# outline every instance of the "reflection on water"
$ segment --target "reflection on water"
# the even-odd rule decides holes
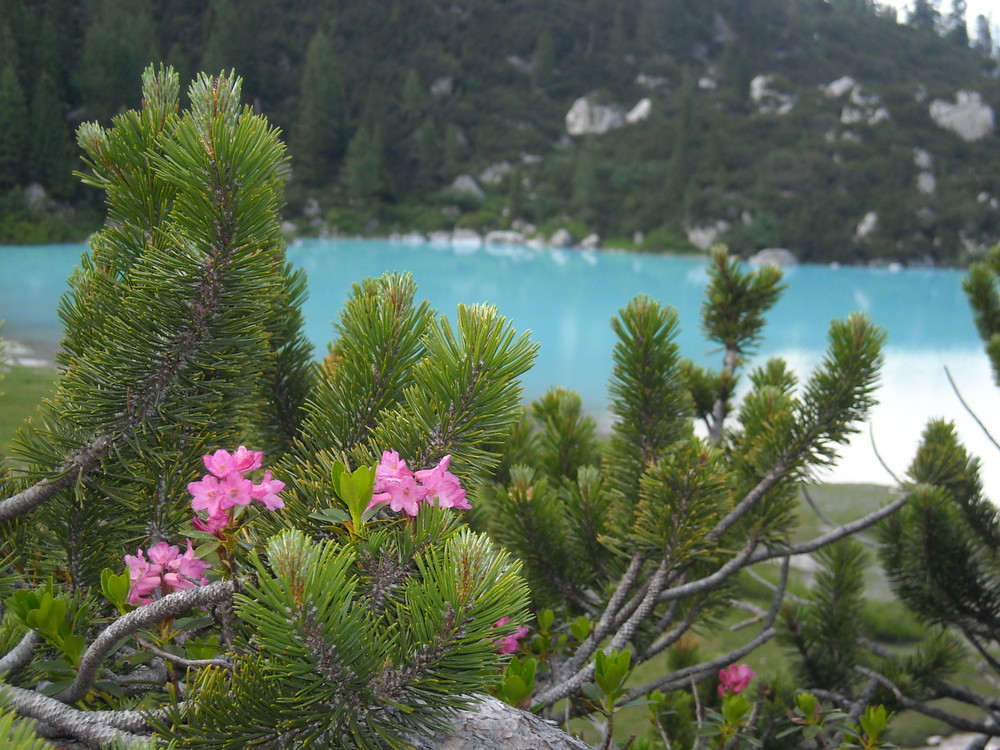
[[[719,355],[700,333],[699,310],[708,276],[704,259],[512,246],[491,247],[405,244],[374,241],[333,241],[305,240],[289,248],[289,259],[308,272],[310,295],[304,309],[308,334],[321,355],[332,334],[332,323],[355,281],[391,270],[410,271],[418,284],[420,296],[451,317],[458,303],[491,302],[520,330],[529,329],[541,346],[538,363],[524,380],[526,396],[534,398],[556,383],[579,391],[588,409],[606,423],[606,385],[614,340],[608,321],[636,294],[647,294],[679,310],[680,330],[677,340],[682,354],[706,365],[719,365]],[[992,469],[995,452],[953,394],[943,370],[949,366],[968,402],[975,405],[988,425],[999,400],[961,288],[962,272],[950,270],[901,270],[800,266],[786,271],[787,291],[770,315],[756,363],[770,356],[784,356],[802,379],[821,360],[830,321],[861,309],[890,333],[879,399],[870,427],[881,456],[895,473],[904,474],[927,418],[939,415],[955,421],[966,444],[983,458],[991,494],[1000,499],[1000,479]],[[58,344],[57,301],[84,245],[0,249],[0,318],[8,321],[2,333],[50,357]],[[821,476],[838,481],[892,481],[874,455],[868,426],[846,452],[838,468]]]

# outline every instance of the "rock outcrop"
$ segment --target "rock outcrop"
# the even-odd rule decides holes
[[[862,241],[866,239],[878,228],[879,218],[878,213],[874,211],[868,211],[858,224],[854,236],[854,241]]]
[[[792,251],[782,248],[767,248],[759,251],[748,259],[749,264],[759,267],[766,265],[781,266],[790,266],[798,264],[798,259]]]
[[[789,113],[794,108],[794,99],[791,95],[780,92],[772,88],[773,76],[761,74],[753,78],[750,84],[750,96],[760,113],[772,113],[782,115]]]
[[[929,114],[935,124],[954,133],[967,142],[977,141],[992,134],[994,130],[994,109],[983,101],[981,94],[975,91],[960,91],[956,93],[954,104],[937,98],[929,104]]]
[[[716,243],[721,235],[726,232],[731,228],[731,224],[723,220],[718,220],[714,224],[685,227],[685,230],[688,241],[701,250],[706,250]]]
[[[450,184],[450,189],[456,192],[469,194],[479,200],[483,199],[485,194],[474,178],[469,175],[460,175]]]
[[[600,104],[588,97],[581,97],[576,100],[565,117],[566,128],[568,135],[604,134],[610,130],[618,128],[625,124],[625,116],[622,110],[616,106]]]

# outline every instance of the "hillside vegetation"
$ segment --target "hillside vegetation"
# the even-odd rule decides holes
[[[967,139],[935,122],[931,106],[954,105],[960,92],[983,112],[1000,106],[1000,83],[995,48],[985,22],[972,40],[965,34],[960,2],[940,9],[925,1],[905,20],[867,0],[426,0],[285,0],[252,4],[231,0],[0,0],[0,243],[80,238],[100,220],[99,202],[71,176],[80,163],[71,133],[82,120],[108,122],[115,113],[137,104],[139,73],[150,60],[172,64],[185,79],[199,70],[235,69],[244,79],[247,99],[285,132],[292,154],[289,217],[305,232],[388,234],[396,230],[516,229],[527,237],[567,227],[577,240],[596,232],[609,245],[683,251],[718,239],[743,256],[765,247],[785,247],[809,261],[961,263],[1000,238],[1000,163],[996,126]],[[603,133],[570,135],[566,115],[572,110],[616,120],[631,112],[634,121]]]

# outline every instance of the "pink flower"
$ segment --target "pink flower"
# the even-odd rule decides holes
[[[412,476],[412,472],[408,468],[405,461],[401,459],[398,453],[394,451],[384,451],[380,462],[376,468],[376,486],[379,480],[395,478],[400,478]]]
[[[193,496],[191,504],[194,510],[206,510],[210,516],[216,515],[221,511],[222,494],[218,479],[211,475],[205,475],[201,481],[188,483],[188,490]]]
[[[204,454],[203,461],[205,466],[211,474],[220,479],[224,479],[237,470],[236,459],[227,451],[223,449],[219,449],[212,454]]]
[[[141,549],[137,549],[137,556],[125,555],[125,562],[130,572],[130,585],[128,601],[133,604],[149,604],[152,600],[148,597],[158,589],[164,594],[171,591],[182,590],[205,584],[209,581],[203,575],[210,565],[196,557],[189,539],[186,552],[182,555],[177,547],[161,541],[148,549],[148,560]]]
[[[225,510],[236,505],[249,505],[252,499],[251,493],[253,485],[251,481],[243,478],[237,473],[233,473],[228,476],[219,483],[219,491],[221,495],[220,504],[220,509]]]
[[[152,601],[146,597],[159,587],[161,583],[160,574],[161,568],[150,564],[146,559],[142,550],[138,548],[136,556],[125,555],[125,562],[130,574],[130,585],[128,597],[128,601],[133,604],[138,603],[145,604]]]
[[[519,626],[514,632],[500,639],[497,643],[497,651],[501,654],[511,654],[517,651],[520,639],[524,638],[528,634],[529,630],[526,626]],[[493,628],[501,627],[509,623],[511,619],[508,615],[495,622]]]
[[[195,528],[201,531],[212,534],[221,539],[223,538],[222,531],[229,523],[231,519],[228,513],[220,510],[216,513],[208,517],[206,521],[202,521],[200,517],[196,516],[192,519],[192,523]]]
[[[472,509],[466,498],[466,491],[461,487],[460,480],[447,470],[450,463],[450,455],[445,455],[434,469],[416,471],[415,476],[428,491],[424,500],[427,504],[445,508]]]
[[[163,583],[174,590],[182,590],[209,583],[203,574],[210,567],[208,563],[195,557],[191,541],[187,539],[187,549],[183,555],[175,554],[166,566],[168,570],[163,575]],[[172,547],[173,551],[177,552],[176,547]]]
[[[720,696],[724,697],[727,695],[736,695],[744,691],[747,687],[750,681],[755,675],[754,671],[746,664],[738,665],[734,664],[719,671],[718,676],[719,681],[718,692]]]
[[[418,512],[418,506],[427,494],[427,490],[422,486],[410,475],[397,478],[389,478],[383,481],[382,487],[389,496],[388,501],[390,509],[396,512],[403,510],[410,516],[416,516]]]
[[[285,483],[278,480],[273,480],[271,470],[265,470],[264,477],[261,483],[252,485],[250,492],[252,499],[262,503],[269,510],[276,510],[284,507],[284,501],[279,497],[277,493],[281,492],[285,485]]]
[[[232,457],[235,465],[235,471],[242,473],[252,471],[261,467],[263,458],[263,452],[259,451],[252,451],[247,449],[241,445]]]

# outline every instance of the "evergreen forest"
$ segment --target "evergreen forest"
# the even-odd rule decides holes
[[[996,35],[986,18],[965,19],[965,2],[923,0],[905,18],[869,0],[385,0],[278,0],[256,3],[221,0],[0,0],[0,243],[79,240],[99,227],[105,213],[100,194],[71,176],[81,165],[73,134],[82,121],[110,125],[115,115],[138,105],[140,72],[150,63],[168,63],[187,81],[198,71],[235,70],[255,111],[280,128],[291,154],[285,231],[349,235],[442,230],[516,230],[528,238],[567,228],[576,241],[597,233],[605,246],[667,251],[694,251],[706,236],[744,257],[762,248],[785,247],[805,261],[964,264],[1000,238],[1000,165],[994,128],[969,140],[936,123],[928,113],[934,102],[955,103],[960,92],[973,92],[985,107],[1000,107]],[[566,115],[582,100],[621,125],[602,133],[570,134]]]

